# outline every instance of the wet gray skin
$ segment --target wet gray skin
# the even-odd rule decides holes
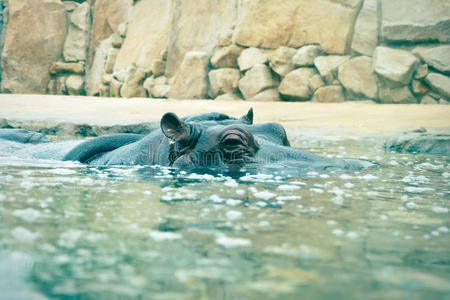
[[[240,119],[235,119],[219,113],[212,113],[181,119],[173,113],[166,113],[161,120],[161,129],[153,132],[146,136],[121,134],[101,137],[89,140],[75,145],[67,143],[63,144],[47,145],[24,149],[21,154],[26,153],[38,158],[69,160],[78,161],[92,165],[155,165],[175,167],[184,170],[207,168],[218,170],[246,170],[254,172],[270,172],[274,170],[281,170],[286,174],[305,174],[310,171],[350,170],[355,171],[377,165],[369,161],[354,159],[332,159],[319,156],[315,154],[290,147],[284,128],[277,123],[253,124],[253,111],[251,110]]]

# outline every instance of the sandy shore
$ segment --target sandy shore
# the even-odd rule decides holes
[[[54,96],[44,95],[18,95],[0,94],[0,117],[10,120],[25,121],[38,120],[42,121],[84,123],[95,125],[129,124],[153,121],[158,121],[164,113],[171,111],[183,116],[215,111],[238,117],[244,114],[252,106],[255,114],[255,122],[280,122],[285,126],[290,136],[311,135],[329,136],[356,137],[384,135],[421,127],[426,127],[429,131],[444,132],[450,133],[450,106],[440,105],[381,105],[365,102],[353,102],[324,104],[307,102],[250,102],[246,101],[228,102],[201,100],[167,100],[145,99],[122,99],[91,97]]]

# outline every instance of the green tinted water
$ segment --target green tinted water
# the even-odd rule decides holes
[[[9,299],[353,299],[450,299],[450,246],[449,231],[450,159],[438,156],[383,153],[378,140],[355,141],[300,141],[297,145],[328,157],[363,157],[379,162],[383,166],[358,173],[309,174],[303,178],[280,178],[273,174],[235,178],[187,173],[158,168],[94,168],[76,164],[0,157],[0,298]]]

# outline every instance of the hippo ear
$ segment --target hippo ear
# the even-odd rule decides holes
[[[253,108],[250,108],[246,115],[245,114],[242,118],[241,116],[241,120],[245,123],[249,124],[253,124]]]
[[[189,138],[189,126],[179,118],[176,114],[172,113],[166,113],[162,118],[160,123],[161,129],[166,137],[176,142],[182,140]]]

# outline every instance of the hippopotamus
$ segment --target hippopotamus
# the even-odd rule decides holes
[[[160,129],[155,130],[147,135],[133,134],[117,134],[98,137],[83,141],[49,143],[45,138],[27,131],[16,132],[8,134],[8,129],[0,130],[0,137],[22,143],[27,143],[26,136],[35,136],[34,140],[38,140],[43,143],[20,149],[17,153],[21,155],[30,155],[37,158],[77,161],[85,164],[101,166],[122,165],[155,165],[172,167],[181,169],[210,168],[232,170],[293,170],[300,174],[312,171],[347,170],[355,171],[376,165],[372,162],[356,159],[332,159],[319,156],[310,152],[292,148],[282,125],[275,123],[253,124],[253,111],[251,108],[242,118],[233,118],[221,113],[210,113],[181,118],[174,113],[170,112],[162,116],[160,123]]]

